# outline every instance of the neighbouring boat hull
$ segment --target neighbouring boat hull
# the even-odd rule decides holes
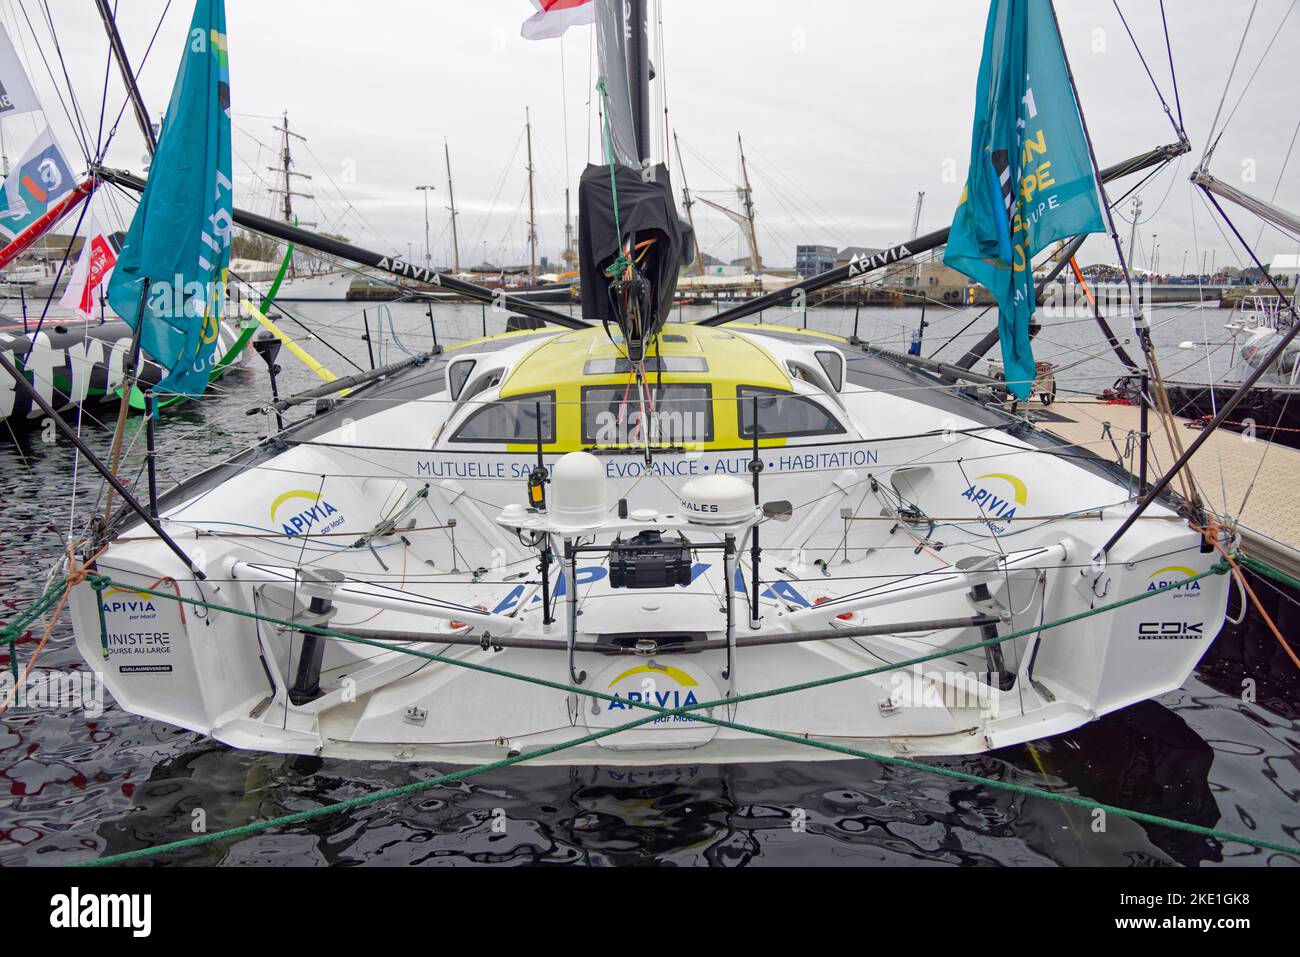
[[[121,320],[91,321],[60,319],[46,322],[39,332],[37,322],[28,323],[31,332],[18,327],[0,332],[0,349],[7,350],[16,367],[25,371],[42,398],[58,411],[118,402],[131,342],[131,328]],[[15,425],[40,421],[45,413],[7,376],[0,376],[0,419]],[[142,354],[136,372],[136,384],[142,389],[161,382],[164,370],[150,358]],[[218,353],[224,355],[237,340],[237,334],[223,322],[218,333]]]

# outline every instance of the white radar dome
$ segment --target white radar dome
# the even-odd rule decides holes
[[[608,494],[605,468],[600,460],[590,453],[578,451],[565,454],[555,464],[550,480],[548,518],[557,527],[574,529],[595,527],[603,523],[608,511]]]
[[[681,507],[691,522],[702,524],[733,524],[750,520],[755,514],[752,485],[738,477],[722,475],[711,475],[692,478],[683,484],[679,493]]]

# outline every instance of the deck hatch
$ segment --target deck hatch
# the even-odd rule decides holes
[[[703,373],[708,371],[708,360],[701,356],[649,356],[645,362],[646,373]],[[600,358],[587,360],[584,365],[584,375],[628,374],[631,370],[631,364],[625,356],[615,358]]]

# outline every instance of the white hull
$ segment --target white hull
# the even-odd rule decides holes
[[[349,289],[355,276],[350,272],[332,272],[323,274],[286,277],[280,284],[275,301],[280,302],[339,302],[346,301]],[[273,283],[269,279],[246,284],[259,294],[266,294]]]
[[[578,559],[575,670],[586,678],[574,693],[341,640],[326,640],[318,696],[295,704],[291,692],[303,656],[304,636],[247,617],[190,607],[129,591],[105,595],[104,631],[91,586],[78,586],[71,601],[79,647],[123,708],[245,748],[336,757],[474,764],[529,753],[643,717],[627,696],[644,693],[667,708],[834,678],[980,641],[985,633],[975,625],[751,647],[752,638],[996,615],[998,634],[1029,629],[1207,570],[1217,559],[1183,521],[1155,505],[1101,564],[1090,559],[1131,508],[1124,489],[1103,475],[1000,431],[972,432],[982,423],[946,415],[939,435],[935,408],[910,398],[846,383],[840,396],[844,416],[876,437],[763,449],[762,499],[793,502],[791,521],[762,523],[760,620],[751,628],[744,589],[751,576],[746,525],[704,526],[684,520],[678,490],[693,475],[747,475],[747,447],[657,454],[653,476],[630,454],[602,457],[610,507],[593,542],[651,527],[681,528],[696,546],[738,536],[740,572],[728,581],[719,552],[696,552],[690,584],[654,589],[614,588],[602,559]],[[99,572],[130,586],[174,589],[189,597],[278,619],[308,615],[313,597],[332,602],[331,628],[547,681],[574,686],[567,653],[567,593],[555,596],[555,623],[544,625],[536,552],[496,521],[503,507],[521,502],[533,452],[431,444],[450,406],[441,390],[420,401],[398,402],[166,503],[164,525],[211,579],[198,586],[160,542],[136,528],[99,560]],[[1222,625],[1228,580],[1212,576],[1115,610],[1005,642],[999,683],[983,650],[948,655],[921,666],[713,708],[710,717],[887,755],[968,754],[1048,736],[1181,686]],[[672,718],[532,760],[542,764],[636,764],[833,759],[843,754],[687,719]],[[642,655],[583,651],[583,645],[649,638],[665,649],[681,633],[712,646]],[[449,644],[440,638],[486,634],[499,641],[540,640],[546,649]],[[728,594],[737,648],[726,649]],[[625,497],[633,518],[617,520],[613,504]],[[398,528],[356,544],[394,517]],[[619,695],[620,707],[584,691]],[[989,568],[969,569],[971,559],[991,559]],[[992,602],[971,597],[982,582]],[[338,582],[313,580],[326,568]],[[563,567],[549,568],[553,588]]]

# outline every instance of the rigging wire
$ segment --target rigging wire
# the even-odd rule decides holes
[[[470,241],[469,248],[474,249],[482,244],[489,225],[488,220],[495,211],[502,191],[515,165],[515,160],[525,137],[525,130],[521,128],[511,153],[497,180],[490,200],[479,222],[478,230]]]
[[[1210,149],[1211,154],[1232,120],[1263,65],[1267,60],[1273,46],[1280,35],[1287,20],[1295,9],[1297,0],[1293,0],[1283,16],[1254,69],[1242,89],[1222,127],[1218,132]]]
[[[18,5],[31,33],[33,40],[70,127],[87,163],[89,163],[91,156],[88,143],[83,130],[73,115],[63,97],[63,92],[54,74],[39,38],[36,33],[22,0],[18,0]],[[45,112],[42,107],[41,112],[44,117]]]
[[[133,80],[137,83],[152,50],[162,25],[166,18],[172,4],[172,0],[167,0],[165,5],[151,36],[144,53],[134,71]],[[110,144],[115,136],[124,113],[131,101],[130,91],[128,91],[110,129],[99,156],[101,160],[106,156]]]
[[[47,0],[40,0],[45,16],[45,21],[51,37],[69,95],[69,99],[73,106],[85,142],[84,151],[89,159],[89,130],[69,74],[58,35]]]
[[[1165,113],[1169,119],[1176,135],[1181,139],[1185,139],[1185,134],[1181,126],[1181,110],[1179,119],[1176,120],[1161,90],[1129,25],[1119,5],[1118,0],[1112,0],[1113,5],[1124,27]],[[1161,6],[1163,16],[1163,2]]]
[[[1178,118],[1178,130],[1185,133],[1184,124],[1176,72],[1175,70],[1169,31],[1164,5],[1164,0],[1160,0],[1159,6],[1163,31],[1168,57],[1172,86]]]
[[[107,97],[109,80],[113,58],[113,53],[111,43],[106,52],[106,58],[97,131],[96,132],[96,147],[95,154],[97,158],[103,155],[103,148],[102,144],[107,107]],[[115,19],[117,10],[117,0],[114,0],[111,16]]]
[[[1216,133],[1218,129],[1218,124],[1229,90],[1243,51],[1250,27],[1258,6],[1258,0],[1254,0],[1226,81],[1222,95],[1205,141],[1205,145],[1198,168],[1202,170],[1206,169],[1209,159],[1218,140]]]

